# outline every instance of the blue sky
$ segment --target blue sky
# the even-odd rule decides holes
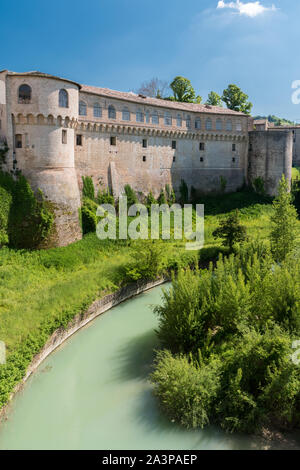
[[[0,16],[1,20],[0,37],[0,69],[19,71],[38,70],[70,78],[81,83],[126,91],[134,90],[144,81],[153,77],[170,80],[178,74],[190,78],[197,93],[206,98],[209,91],[214,90],[221,94],[224,88],[230,83],[236,83],[247,93],[254,104],[253,114],[274,114],[300,121],[300,106],[291,103],[291,85],[294,80],[300,80],[300,63],[298,50],[300,42],[300,0],[262,0],[258,2],[223,0],[85,0],[49,0],[0,0]]]

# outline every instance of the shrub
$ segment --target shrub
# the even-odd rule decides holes
[[[133,205],[138,203],[138,199],[136,193],[133,189],[129,184],[126,184],[124,188],[125,194],[127,198],[127,206],[128,208]]]
[[[182,178],[179,190],[180,194],[180,202],[182,206],[185,204],[187,204],[189,199],[189,194],[188,187],[186,183]]]
[[[96,232],[97,222],[97,216],[96,214],[98,205],[97,204],[97,203],[88,198],[84,198],[83,200],[83,204],[81,210],[82,230],[84,235],[91,232]]]
[[[88,198],[94,201],[95,199],[95,190],[92,178],[89,176],[85,176],[87,177],[82,176],[82,181],[83,185],[82,190],[82,194],[84,198]]]
[[[137,240],[133,245],[132,243],[133,257],[134,261],[125,268],[125,281],[137,281],[141,279],[146,280],[155,280],[162,271],[164,267],[163,252],[163,244],[161,241],[149,240]]]
[[[151,190],[146,198],[146,205],[148,209],[149,210],[150,210],[152,205],[157,204],[157,202],[153,195],[152,191]]]
[[[157,200],[157,202],[159,205],[163,205],[167,204],[167,201],[165,195],[164,190],[162,189],[159,196]]]
[[[165,189],[165,190],[167,201],[170,206],[176,202],[175,192],[174,192],[173,188],[171,188],[169,184],[166,184]]]
[[[114,205],[115,203],[113,195],[110,192],[109,188],[101,190],[100,188],[97,194],[97,198],[96,201],[99,205],[103,204],[107,204]]]
[[[151,377],[155,387],[154,392],[159,399],[161,404],[169,418],[188,428],[203,427],[209,423],[212,407],[218,393],[220,384],[220,363],[216,360],[214,365],[198,367],[189,362],[185,356],[173,357],[169,351],[162,351],[157,354],[155,370]]]
[[[3,245],[8,244],[9,240],[8,233],[8,227],[9,215],[12,203],[12,196],[5,189],[0,186],[0,247]]]
[[[278,196],[273,202],[274,214],[271,218],[272,225],[273,227],[271,233],[271,244],[272,250],[275,260],[279,262],[285,259],[288,254],[292,252],[295,247],[298,229],[297,213],[296,209],[292,203],[292,196],[289,190],[288,182],[283,174],[279,185]]]
[[[219,226],[213,233],[213,237],[218,238],[223,238],[223,245],[229,247],[230,251],[232,251],[235,243],[239,243],[245,241],[247,238],[246,231],[246,227],[240,224],[239,217],[239,213],[237,209],[225,219],[221,221]]]
[[[13,186],[12,195],[13,200],[8,222],[8,226],[9,242],[12,247],[20,249],[21,248],[33,249],[38,247],[49,235],[54,222],[54,217],[51,205],[45,201],[41,191],[35,196],[29,184],[23,175],[19,175]]]
[[[253,185],[255,192],[261,195],[264,195],[265,193],[265,183],[262,177],[258,177],[253,181]]]

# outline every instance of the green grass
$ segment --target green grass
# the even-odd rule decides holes
[[[64,248],[56,248],[45,251],[18,251],[7,248],[0,249],[0,339],[6,343],[8,362],[7,368],[2,370],[0,365],[0,407],[7,399],[8,394],[22,377],[33,356],[37,353],[55,329],[68,323],[76,314],[84,311],[96,299],[118,289],[124,281],[124,268],[132,261],[134,252],[132,242],[120,241],[99,241],[95,234],[88,234],[82,240]],[[269,199],[245,191],[233,194],[207,197],[200,201],[205,204],[206,213],[205,228],[205,248],[202,255],[209,259],[213,258],[221,249],[221,241],[213,238],[212,233],[224,215],[237,207],[240,209],[241,222],[246,225],[250,236],[264,238],[268,236],[270,229],[270,216],[273,210]],[[167,267],[187,265],[195,259],[195,253],[185,250],[183,241],[165,241],[164,255]]]

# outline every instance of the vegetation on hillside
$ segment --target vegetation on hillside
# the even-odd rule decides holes
[[[280,118],[274,115],[262,116],[258,115],[253,118],[256,120],[262,119],[266,119],[270,122],[273,123],[277,126],[286,125],[295,125],[295,122],[288,120],[289,119]]]

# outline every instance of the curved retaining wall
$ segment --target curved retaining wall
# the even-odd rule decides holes
[[[48,356],[71,336],[79,330],[99,316],[115,306],[152,288],[162,284],[169,280],[166,278],[160,278],[155,281],[144,283],[146,282],[137,282],[124,287],[111,294],[107,295],[100,299],[93,302],[87,310],[87,311],[82,314],[77,314],[67,327],[57,329],[51,336],[40,352],[34,358],[28,368],[26,374],[20,383],[15,388],[10,397],[10,401],[21,388],[30,376],[44,360]],[[0,411],[0,417],[6,412],[9,402]]]

